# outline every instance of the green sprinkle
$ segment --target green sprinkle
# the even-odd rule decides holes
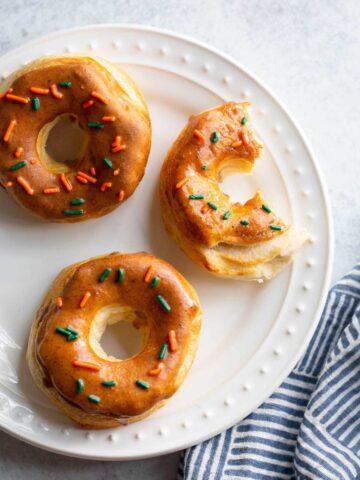
[[[61,327],[57,327],[56,326],[55,331],[63,335],[68,336],[70,335],[69,331]]]
[[[248,119],[245,115],[241,120],[241,124],[244,125],[248,122]]]
[[[102,273],[99,278],[98,281],[102,283],[103,282],[104,282],[107,277],[108,277],[112,270],[111,268],[107,267]]]
[[[218,209],[217,205],[211,202],[209,202],[207,203],[209,207],[210,207],[214,210],[217,210]]]
[[[116,381],[112,380],[110,381],[103,381],[102,384],[103,386],[108,387],[112,387],[116,386]]]
[[[113,167],[113,163],[112,162],[109,158],[105,157],[104,156],[103,160],[106,165],[110,168],[112,168]]]
[[[150,388],[150,384],[140,379],[139,379],[134,383],[140,387],[147,390],[148,389]]]
[[[168,346],[167,343],[164,343],[161,348],[159,354],[159,359],[161,359],[161,360],[165,358],[167,354],[168,350]]]
[[[76,388],[76,394],[80,394],[82,391],[84,387],[84,380],[80,378],[79,378],[75,380]]]
[[[124,269],[122,268],[118,268],[117,273],[117,283],[121,283],[123,281],[124,275]]]
[[[99,404],[101,400],[100,397],[99,397],[95,395],[91,394],[87,396],[88,400],[92,402],[93,403]]]
[[[39,98],[36,97],[32,99],[32,106],[34,111],[38,111],[40,108],[40,102]]]
[[[171,308],[169,304],[167,302],[159,293],[156,297],[157,300],[161,306],[164,311],[168,313],[169,311],[170,313]]]
[[[149,285],[150,288],[154,288],[158,285],[159,281],[159,278],[158,277],[154,277],[154,278]]]
[[[11,166],[10,169],[12,171],[18,170],[18,169],[22,168],[27,165],[27,161],[21,161]]]
[[[71,327],[66,327],[65,330],[67,330],[69,333],[74,335],[78,335],[78,332]]]
[[[208,166],[207,165],[203,165],[201,168],[204,170],[207,170],[208,168]]]
[[[72,85],[73,84],[69,81],[61,81],[57,84],[61,87],[70,88]]]
[[[80,198],[76,199],[72,199],[70,202],[71,205],[80,205],[85,204],[85,200],[83,198]]]
[[[271,213],[271,209],[265,204],[262,204],[262,209],[268,213]]]
[[[241,220],[240,219],[240,223],[243,225],[249,225],[249,221],[245,219]]]
[[[86,125],[90,128],[98,129],[102,129],[104,128],[104,124],[102,124],[98,122],[90,122]]]
[[[231,211],[226,211],[223,216],[223,220],[227,220],[230,216],[232,213]]]
[[[219,136],[217,132],[215,130],[212,134],[211,138],[211,142],[213,143],[217,143],[219,139]]]
[[[191,194],[190,196],[189,194],[189,199],[194,200],[200,200],[204,199],[204,195],[202,194]]]
[[[273,224],[269,225],[270,229],[279,231],[282,230],[283,227],[278,225],[274,225]]]
[[[80,209],[81,210],[77,210],[65,209],[63,212],[64,215],[71,216],[80,216],[84,214],[84,210]]]
[[[67,340],[68,342],[76,340],[78,337],[77,335],[70,334],[69,336],[68,334]]]

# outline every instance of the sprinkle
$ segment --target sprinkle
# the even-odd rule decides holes
[[[113,167],[113,163],[112,162],[109,158],[105,157],[104,156],[103,161],[107,166],[108,168],[112,168]]]
[[[27,162],[25,161],[21,161],[11,166],[10,169],[11,171],[15,171],[22,168],[27,165]]]
[[[72,185],[70,181],[67,178],[64,173],[61,173],[60,176],[60,180],[64,188],[67,192],[70,192],[72,189]]]
[[[248,220],[244,219],[240,220],[240,222],[241,224],[247,226],[245,225],[249,225],[250,222]]]
[[[81,361],[79,360],[75,360],[71,363],[75,367],[83,368],[89,370],[98,372],[99,370],[100,372],[100,366],[93,363]]]
[[[104,192],[112,187],[112,182],[104,182],[100,187],[100,191],[103,192]]]
[[[112,270],[111,268],[107,267],[102,273],[99,278],[98,280],[100,283],[104,282],[107,277],[108,277]]]
[[[101,400],[100,397],[92,394],[91,394],[87,396],[88,400],[92,402],[92,403],[99,404]]]
[[[49,89],[45,88],[35,87],[30,87],[30,91],[33,93],[40,95],[47,95],[49,93]]]
[[[143,279],[143,280],[145,283],[149,283],[150,280],[152,275],[153,270],[153,266],[149,266],[147,270]]]
[[[150,288],[154,288],[158,285],[159,281],[159,278],[158,277],[154,277],[152,281],[149,285]]]
[[[82,198],[75,198],[77,199],[72,199],[70,202],[71,205],[80,205],[85,204],[85,200]]]
[[[27,98],[11,94],[12,93],[7,93],[5,96],[5,98],[11,101],[17,102],[19,103],[26,104],[29,102],[29,98]]]
[[[278,231],[282,230],[283,227],[278,225],[274,225],[273,224],[269,225],[270,229]]]
[[[190,196],[189,194],[189,199],[194,200],[201,200],[205,198],[203,194],[191,194]]]
[[[201,209],[201,213],[205,213],[211,208],[207,205],[209,204],[204,204],[202,208]]]
[[[40,108],[40,101],[38,97],[36,97],[32,99],[32,106],[34,111],[38,111]]]
[[[23,152],[23,148],[21,147],[17,147],[13,154],[15,158],[20,158],[20,156],[21,156]]]
[[[124,269],[122,268],[118,268],[117,271],[117,277],[116,281],[117,283],[121,283],[123,281],[124,275]]]
[[[63,300],[61,296],[60,295],[57,299],[56,303],[58,308],[61,309],[63,306]]]
[[[78,337],[77,333],[76,335],[72,334],[69,334],[67,338],[67,340],[68,342],[76,340]]]
[[[242,125],[246,125],[247,121],[248,123],[248,119],[245,115],[243,118],[242,116],[241,123]]]
[[[33,159],[31,159],[30,162],[31,165],[33,165],[37,162]]]
[[[80,216],[85,214],[84,210],[80,209],[79,210],[71,209],[65,209],[64,211],[63,209],[63,214],[67,216]]]
[[[114,176],[118,176],[120,172],[120,171],[119,167],[118,169],[115,169],[113,173]]]
[[[170,330],[168,333],[168,343],[170,352],[174,352],[177,350],[177,346],[176,335],[174,330]]]
[[[84,380],[80,378],[79,378],[75,380],[76,388],[76,394],[80,394],[82,391],[84,387]]]
[[[50,91],[53,97],[57,99],[61,99],[63,96],[63,94],[62,93],[58,91],[56,84],[54,84],[50,86]]]
[[[189,177],[186,177],[184,178],[178,182],[175,186],[176,189],[179,189],[189,181]]]
[[[104,127],[104,125],[98,122],[90,122],[86,125],[90,128],[97,129],[103,129]]]
[[[237,141],[233,142],[231,146],[234,148],[236,148],[242,145],[242,141],[238,140],[240,141]]]
[[[50,188],[45,188],[43,189],[43,193],[47,195],[52,194],[56,194],[60,192],[60,188],[58,187],[48,187]]]
[[[67,337],[69,336],[69,331],[68,331],[65,329],[61,327],[56,327],[55,330],[56,332],[61,334]]]
[[[217,205],[212,202],[207,202],[207,205],[214,210],[217,210],[218,209]]]
[[[91,167],[89,170],[91,175],[94,177],[96,176],[96,171],[95,167]]]
[[[66,88],[70,88],[72,86],[72,82],[68,81],[60,81],[58,84],[58,86]]]
[[[271,213],[271,209],[265,204],[264,205],[263,203],[261,208],[268,213]]]
[[[157,300],[161,306],[164,311],[168,313],[169,311],[170,313],[171,308],[169,304],[167,302],[159,293],[156,297]]]
[[[240,133],[240,135],[241,139],[244,144],[244,145],[248,145],[249,143],[249,139],[247,131],[244,128]]]
[[[97,179],[93,177],[92,177],[86,173],[81,171],[78,171],[77,174],[77,176],[79,176],[94,184],[97,183]]]
[[[148,375],[153,376],[157,376],[161,371],[163,367],[163,364],[160,362],[158,362],[157,366],[153,369],[148,372]]]
[[[150,388],[150,384],[140,379],[139,379],[137,380],[136,380],[135,384],[142,388],[147,390],[148,389]]]
[[[66,329],[64,330],[66,330],[70,333],[77,336],[78,334],[78,332],[71,327],[66,327]]]
[[[20,176],[16,178],[17,182],[21,185],[28,195],[33,195],[34,193],[34,191],[29,184],[23,177]]]
[[[219,136],[217,132],[215,130],[212,134],[211,138],[211,142],[213,143],[217,143],[219,139]]]
[[[13,183],[14,182],[8,181],[3,184],[3,186],[9,188],[7,187],[12,187]]]
[[[125,144],[123,145],[119,145],[113,146],[113,147],[111,151],[112,153],[116,153],[120,151],[122,151],[126,149],[126,145]]]
[[[103,116],[101,120],[104,122],[112,122],[116,121],[116,117],[114,116]]]
[[[84,102],[83,101],[82,108],[85,109],[86,109],[90,107],[94,104],[94,100],[90,100],[92,99],[88,100]]]
[[[112,143],[112,147],[114,147],[120,144],[121,142],[121,136],[117,135],[116,137],[115,135],[114,141]]]
[[[77,175],[76,178],[80,183],[84,184],[88,184],[88,180],[81,176]]]
[[[17,120],[11,120],[8,125],[5,131],[3,136],[3,140],[5,143],[9,142],[12,132],[17,122],[15,121]]]
[[[82,297],[82,298],[79,305],[80,308],[84,308],[86,304],[91,296],[91,293],[88,291],[86,291]]]
[[[230,216],[232,213],[230,210],[228,211],[226,211],[223,216],[223,218],[222,216],[223,220],[227,220]]]
[[[123,201],[125,193],[124,190],[121,190],[117,195],[118,202],[121,203]]]
[[[108,100],[101,94],[96,91],[92,91],[91,93],[91,97],[92,96],[100,101],[106,105],[108,104]]]
[[[203,134],[197,129],[195,129],[193,133],[193,136],[204,143],[205,143],[206,140]]]
[[[168,351],[168,347],[167,343],[164,343],[161,347],[159,354],[159,359],[163,360],[166,356]]]
[[[117,382],[116,384],[116,381],[112,380],[110,381],[103,381],[102,384],[103,386],[108,387],[112,387],[116,386]]]

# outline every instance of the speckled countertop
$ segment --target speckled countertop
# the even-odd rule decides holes
[[[360,30],[357,25],[360,14],[360,3],[356,0],[339,1],[335,0],[201,0],[98,0],[91,3],[87,0],[52,2],[44,0],[15,0],[0,3],[1,32],[0,41],[0,55],[30,39],[59,29],[95,23],[119,22],[145,24],[174,30],[207,42],[231,55],[256,74],[279,96],[301,125],[312,145],[324,173],[330,194],[335,226],[335,252],[333,282],[359,260],[360,210],[359,180],[360,176],[360,144],[359,140],[360,119],[359,90],[360,64],[358,60],[360,45]],[[0,432],[0,479],[5,480],[61,480],[74,479],[81,480],[142,479],[170,480],[175,478],[178,453],[147,460],[132,462],[93,462],[63,457],[36,449]]]

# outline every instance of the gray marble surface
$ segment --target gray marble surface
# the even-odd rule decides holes
[[[335,229],[335,251],[333,282],[359,260],[360,216],[359,180],[360,176],[360,131],[359,90],[360,64],[359,60],[360,36],[358,21],[360,14],[360,2],[356,0],[194,0],[96,0],[63,0],[59,2],[39,0],[0,1],[1,34],[0,39],[0,54],[31,39],[59,29],[89,24],[114,22],[147,24],[177,31],[207,42],[230,54],[265,81],[295,116],[310,140],[324,173],[331,197]],[[92,462],[68,458],[45,452],[24,444],[0,432],[0,479],[7,480],[28,478],[32,480],[54,480],[149,479],[164,480],[174,479],[178,454],[134,462]]]

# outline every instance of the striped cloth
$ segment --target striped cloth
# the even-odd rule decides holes
[[[360,264],[330,291],[321,320],[305,354],[293,371],[269,399],[238,425],[207,441],[184,452],[179,466],[178,479],[195,480],[216,480],[247,479],[268,480],[273,479],[360,480]]]

